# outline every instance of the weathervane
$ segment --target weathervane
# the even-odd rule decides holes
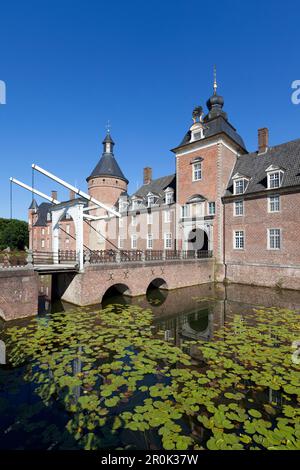
[[[214,91],[214,95],[218,94],[217,93],[217,78],[216,65],[214,65],[214,86],[213,84]]]
[[[106,126],[105,125],[106,129],[108,135],[110,132],[111,127],[110,122],[110,120],[108,120]]]

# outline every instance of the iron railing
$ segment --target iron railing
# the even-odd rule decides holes
[[[99,250],[95,251],[85,252],[85,262],[92,264],[112,263],[133,262],[165,261],[174,260],[186,260],[199,259],[212,258],[213,252],[209,250],[133,250]]]
[[[73,264],[77,262],[78,258],[77,254],[75,250],[59,250],[58,253],[53,252],[39,251],[33,251],[33,265],[43,265],[64,264]]]

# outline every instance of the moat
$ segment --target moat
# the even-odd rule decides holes
[[[299,358],[300,338],[300,292],[236,285],[209,284],[170,291],[151,288],[144,297],[131,298],[109,291],[102,304],[84,308],[50,300],[49,284],[45,278],[41,287],[38,317],[0,324],[0,449],[279,449],[300,449],[300,362]]]

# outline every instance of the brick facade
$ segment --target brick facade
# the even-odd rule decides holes
[[[299,204],[300,200],[300,182],[299,175],[300,155],[300,141],[291,142],[273,148],[268,145],[268,128],[259,129],[258,151],[248,154],[243,141],[229,121],[227,115],[223,110],[224,99],[217,95],[215,89],[214,94],[207,102],[209,112],[204,116],[202,108],[197,106],[193,113],[193,123],[182,141],[173,151],[175,155],[175,174],[154,180],[151,167],[144,168],[143,178],[144,184],[130,197],[127,193],[127,181],[114,158],[113,151],[114,143],[109,133],[103,141],[104,147],[101,159],[87,180],[89,194],[98,200],[121,213],[121,218],[112,217],[103,209],[90,210],[90,215],[107,217],[105,220],[84,220],[84,244],[86,249],[94,250],[123,249],[153,250],[176,249],[212,250],[216,261],[216,279],[263,285],[282,285],[293,288],[300,288],[300,245],[297,241],[300,224]],[[35,250],[52,251],[51,220],[38,216],[41,206],[37,210],[29,209],[31,247]],[[76,236],[72,220],[63,219],[60,223],[60,248],[74,250]],[[274,191],[269,191],[269,177],[272,172],[278,173],[279,184],[280,208],[278,212],[270,213],[268,198]],[[280,232],[280,247],[271,250],[269,231],[274,229]],[[238,250],[234,245],[235,232],[243,233],[243,248]],[[243,215],[234,215],[234,206],[238,200],[243,201]],[[239,179],[245,186],[240,196],[235,195],[235,183]],[[171,201],[166,197],[169,189],[172,193]]]

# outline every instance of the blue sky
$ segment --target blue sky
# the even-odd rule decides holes
[[[130,193],[141,183],[143,166],[151,165],[154,170],[154,178],[174,172],[174,158],[170,150],[179,143],[191,123],[191,113],[194,105],[203,105],[212,92],[212,64],[217,63],[219,91],[224,97],[226,110],[232,123],[244,139],[249,150],[256,150],[257,128],[267,126],[270,130],[270,144],[274,145],[300,137],[300,107],[291,103],[291,82],[300,78],[299,56],[300,52],[299,24],[300,6],[298,1],[230,0],[207,2],[188,0],[114,1],[70,0],[12,1],[0,3],[0,79],[6,82],[8,103],[0,106],[0,155],[1,163],[0,186],[0,216],[9,217],[9,177],[13,176],[26,182],[31,183],[31,163],[36,163],[81,188],[86,189],[85,179],[96,164],[101,153],[106,121],[110,119],[115,146],[115,154],[124,173],[130,181]],[[15,187],[13,216],[25,219],[31,198],[30,193]],[[58,189],[61,201],[68,193],[41,175],[36,176],[36,186],[48,193],[53,189]]]

